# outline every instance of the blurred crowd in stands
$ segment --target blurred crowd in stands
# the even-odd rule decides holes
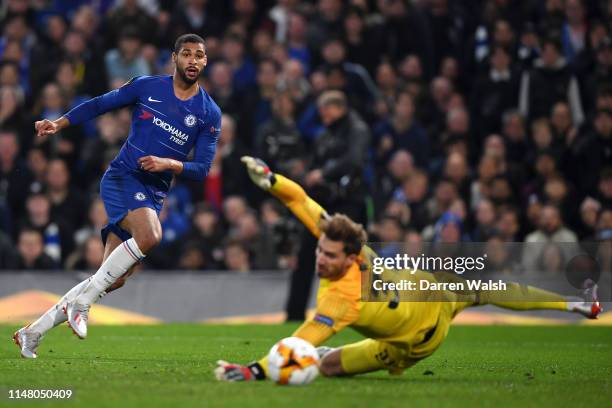
[[[229,270],[292,269],[297,266],[302,227],[281,204],[252,185],[239,159],[246,154],[263,158],[273,170],[295,179],[331,212],[341,211],[368,226],[371,242],[543,242],[612,241],[612,1],[600,0],[133,0],[5,0],[0,8],[0,269],[96,270],[104,253],[98,230],[107,222],[104,207],[97,195],[101,176],[128,134],[132,112],[125,107],[50,138],[34,138],[33,121],[45,118],[53,120],[81,102],[120,86],[134,76],[172,74],[172,47],[176,36],[190,31],[204,36],[209,61],[200,83],[223,110],[222,130],[214,165],[204,183],[192,183],[177,178],[161,214],[164,241],[143,263],[146,269]]]

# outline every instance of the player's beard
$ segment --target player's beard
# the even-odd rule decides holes
[[[180,77],[186,84],[191,85],[195,84],[198,80],[199,76],[199,74],[192,79],[188,77],[186,71],[188,67],[185,67],[177,66],[177,71]]]

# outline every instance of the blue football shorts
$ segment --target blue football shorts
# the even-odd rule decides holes
[[[139,208],[146,207],[154,209],[159,217],[169,186],[154,175],[143,171],[124,169],[113,167],[109,167],[101,179],[100,188],[100,196],[103,202],[108,218],[108,224],[101,230],[102,240],[105,244],[109,233],[113,232],[123,241],[131,238],[130,233],[118,225],[129,212]]]

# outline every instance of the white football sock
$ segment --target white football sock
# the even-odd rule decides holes
[[[97,272],[93,275],[89,284],[75,300],[75,302],[84,305],[90,305],[98,300],[101,294],[105,291],[123,275],[135,264],[146,256],[141,251],[133,238],[130,239],[117,246],[103,263]]]
[[[30,325],[30,329],[31,329],[44,335],[47,331],[67,320],[65,314],[62,309],[67,302],[71,302],[78,296],[91,280],[91,277],[81,282],[68,291],[63,297],[37,320]]]

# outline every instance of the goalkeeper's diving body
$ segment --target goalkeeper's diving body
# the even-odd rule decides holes
[[[388,302],[363,302],[361,294],[362,270],[368,270],[374,251],[365,245],[366,233],[361,225],[340,214],[328,215],[322,207],[309,197],[299,185],[281,175],[272,173],[262,160],[244,156],[249,175],[256,184],[282,201],[318,239],[316,254],[316,271],[320,278],[315,316],[305,322],[291,335],[306,340],[315,346],[320,346],[330,337],[349,326],[365,336],[364,340],[337,348],[318,347],[321,373],[327,376],[351,375],[387,369],[391,374],[399,374],[422,359],[431,355],[441,344],[447,335],[451,321],[459,312],[468,307],[490,304],[509,309],[520,310],[549,309],[579,313],[589,318],[596,318],[601,311],[594,284],[588,292],[589,300],[572,303],[560,295],[533,287],[508,282],[506,291],[517,291],[515,298],[523,301],[503,302],[486,290],[474,291],[466,297],[451,292],[445,293],[445,301],[400,302],[392,305]],[[265,379],[267,375],[267,359],[265,358],[245,366],[219,361],[214,373],[219,380],[234,381]],[[460,279],[453,274],[443,273],[441,275],[417,271],[415,278],[433,281],[447,278]]]
[[[105,246],[102,266],[94,275],[78,284],[65,294],[60,301],[33,323],[17,331],[13,337],[24,358],[35,358],[42,336],[50,329],[66,321],[80,339],[87,337],[87,323],[90,306],[105,294],[122,286],[139,261],[160,242],[162,233],[159,216],[174,175],[201,181],[210,169],[215,153],[221,125],[221,111],[209,95],[199,86],[198,79],[207,62],[204,40],[196,34],[184,34],[175,41],[172,57],[175,67],[174,75],[146,76],[136,77],[117,89],[82,103],[55,121],[45,120],[35,122],[37,136],[44,137],[55,134],[67,126],[80,124],[109,111],[126,106],[132,107],[132,121],[129,136],[115,159],[111,162],[100,183],[100,193],[108,218],[108,224],[101,232]],[[188,158],[191,150],[195,151],[192,160]]]

